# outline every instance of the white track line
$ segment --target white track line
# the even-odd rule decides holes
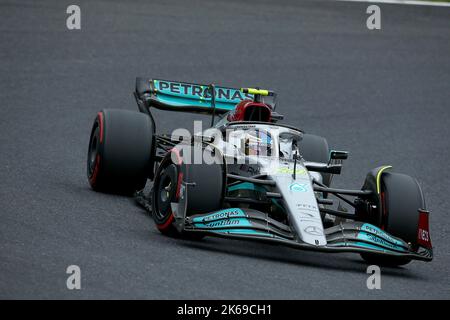
[[[355,2],[378,3],[383,4],[397,4],[412,5],[431,6],[450,7],[450,3],[448,2],[437,2],[427,1],[407,0],[338,0],[336,1]]]

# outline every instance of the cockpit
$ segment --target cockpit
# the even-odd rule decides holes
[[[290,128],[272,125],[258,124],[242,124],[229,125],[226,129],[226,139],[231,146],[235,149],[233,153],[237,152],[241,156],[273,157],[274,158],[293,159],[294,154],[298,151],[299,143],[302,137],[302,132]]]

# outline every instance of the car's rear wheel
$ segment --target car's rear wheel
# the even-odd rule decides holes
[[[403,240],[411,244],[412,248],[417,248],[417,240],[419,216],[419,209],[425,209],[425,203],[422,191],[416,179],[404,174],[386,172],[381,175],[379,191],[377,189],[376,184],[366,181],[365,186],[379,196],[378,200],[380,208],[374,213],[378,216],[367,217],[367,221],[376,225],[390,234]],[[364,253],[361,255],[363,259],[372,264],[400,266],[409,263],[412,259],[399,257],[390,257]]]
[[[130,195],[135,191],[144,187],[152,165],[153,159],[153,129],[152,124],[148,116],[142,113],[125,110],[111,109],[105,109],[98,113],[96,117],[91,131],[87,161],[87,174],[90,185],[96,191],[116,193]]]
[[[328,143],[326,139],[320,136],[309,134],[304,134],[299,146],[300,152],[303,158],[307,161],[314,162],[327,163],[329,160],[329,148]],[[325,185],[329,186],[331,182],[331,175],[327,173],[322,173],[322,178]]]

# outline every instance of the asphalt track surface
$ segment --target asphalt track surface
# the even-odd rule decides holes
[[[131,298],[228,299],[369,298],[450,298],[449,274],[450,270],[449,167],[450,151],[450,9],[418,6],[382,5],[382,30],[369,32],[365,24],[367,3],[274,1],[176,1],[76,1],[82,11],[81,31],[68,31],[65,24],[68,1],[0,1],[0,10],[0,298]],[[285,115],[287,123],[327,137],[331,146],[352,152],[341,175],[334,180],[336,186],[360,188],[368,169],[389,163],[399,171],[418,177],[431,211],[431,230],[436,259],[430,263],[414,262],[402,268],[382,268],[382,290],[367,290],[366,266],[357,255],[304,252],[288,248],[212,238],[197,242],[166,238],[157,231],[150,216],[133,203],[132,199],[93,192],[87,184],[85,163],[90,128],[96,112],[103,108],[137,109],[131,94],[136,75],[169,79],[237,86],[259,86],[279,92],[279,111]],[[179,127],[191,129],[194,116],[158,112],[159,127],[166,131]],[[81,268],[82,290],[66,289],[67,265],[77,265]]]

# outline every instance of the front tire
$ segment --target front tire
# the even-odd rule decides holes
[[[382,174],[380,181],[380,190],[378,202],[380,207],[377,213],[377,217],[371,217],[370,221],[376,225],[390,234],[403,240],[411,244],[413,248],[417,248],[417,238],[419,214],[419,209],[426,209],[423,193],[416,179],[404,174],[386,172]],[[396,266],[405,265],[412,260],[408,258],[396,257],[387,257],[370,254],[361,254],[363,259],[372,264]],[[378,194],[376,188],[373,184],[366,181],[366,186],[370,186],[374,194]]]
[[[180,235],[190,238],[200,238],[204,235],[200,233],[178,231],[175,226],[175,219],[172,209],[171,203],[176,203],[180,205],[180,211],[186,212],[186,216],[197,214],[212,212],[222,208],[226,183],[226,177],[223,164],[216,163],[212,164],[194,164],[184,163],[182,159],[182,153],[175,148],[167,154],[161,162],[156,172],[152,194],[152,212],[155,223],[160,232],[169,236]],[[180,201],[182,196],[187,201]],[[186,207],[182,207],[180,203],[184,203]],[[191,151],[186,153],[194,154]],[[174,163],[173,159],[177,159]]]

